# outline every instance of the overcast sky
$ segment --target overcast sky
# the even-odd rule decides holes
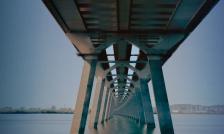
[[[81,58],[76,55],[77,51],[75,49],[66,37],[61,29],[52,16],[40,0],[2,0],[0,6],[0,59],[0,107],[5,106],[9,106],[18,107],[22,106],[31,107],[48,107],[52,105],[60,107],[65,106],[73,108],[79,86],[83,62]],[[224,100],[223,96],[224,92],[224,52],[224,45],[223,41],[224,33],[224,1],[221,0],[217,5],[171,57],[163,67],[169,100],[171,104],[177,104],[184,103],[209,105],[216,104],[224,104]],[[151,92],[151,85],[149,83]]]

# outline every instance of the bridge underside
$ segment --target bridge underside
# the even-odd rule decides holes
[[[71,134],[84,133],[88,116],[90,127],[97,129],[98,123],[103,123],[114,115],[118,115],[138,120],[141,124],[145,124],[149,127],[155,127],[153,112],[148,86],[148,82],[152,80],[153,89],[158,115],[159,125],[161,133],[166,134],[172,134],[174,133],[164,79],[162,70],[162,66],[178,47],[186,38],[192,32],[218,1],[219,0],[43,0],[49,10],[59,24],[78,52],[78,56],[81,56],[85,60],[83,68],[78,96],[76,103],[71,131]],[[91,109],[89,113],[89,108],[94,79],[96,84],[94,92],[93,103]]]

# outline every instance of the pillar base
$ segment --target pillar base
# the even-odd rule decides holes
[[[94,124],[94,129],[97,129],[98,123],[96,121]]]
[[[155,128],[155,124],[153,123],[147,123],[146,126],[147,124],[147,128]]]
[[[81,127],[83,128],[79,128],[79,134],[84,134],[85,128],[86,127]]]

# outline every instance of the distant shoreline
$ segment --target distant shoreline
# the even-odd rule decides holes
[[[70,113],[60,112],[0,112],[0,114],[74,114],[72,113],[68,112]],[[170,113],[173,115],[224,115],[224,113]],[[158,113],[153,113],[156,114]]]
[[[170,112],[173,114],[199,114],[216,115],[224,115],[224,105],[214,105],[206,106],[202,105],[184,104],[173,104],[175,105],[170,105]],[[68,107],[58,108],[56,106],[52,106],[48,108],[42,108],[34,107],[28,108],[24,107],[16,108],[9,107],[5,106],[7,107],[0,107],[0,114],[72,114],[74,113],[74,109]],[[153,107],[153,110],[154,114],[158,112],[157,111],[156,107]],[[91,109],[88,111],[91,112]]]
[[[70,112],[67,112],[69,113],[64,112],[0,112],[0,114],[74,114]]]

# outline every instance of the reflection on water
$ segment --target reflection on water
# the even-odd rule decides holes
[[[125,134],[123,133],[132,134],[153,134],[154,129],[150,128],[148,130],[145,124],[145,126],[141,124],[140,124],[136,121],[131,119],[119,116],[115,116],[110,120],[105,123],[106,124],[98,125],[98,130],[92,129],[86,129],[86,133],[91,134]]]
[[[67,114],[7,114],[0,114],[0,134],[69,134],[72,116],[73,115]],[[224,134],[224,115],[173,115],[174,130],[176,134]],[[126,118],[118,116],[114,116],[114,117],[103,125],[99,125],[98,130],[92,129],[87,129],[86,132],[88,134],[143,134],[160,134],[158,123],[157,116],[155,116],[156,129],[147,129],[147,127],[139,124],[139,123],[131,119]]]
[[[71,121],[72,115],[58,114],[7,114],[0,114],[0,134],[69,134]]]

